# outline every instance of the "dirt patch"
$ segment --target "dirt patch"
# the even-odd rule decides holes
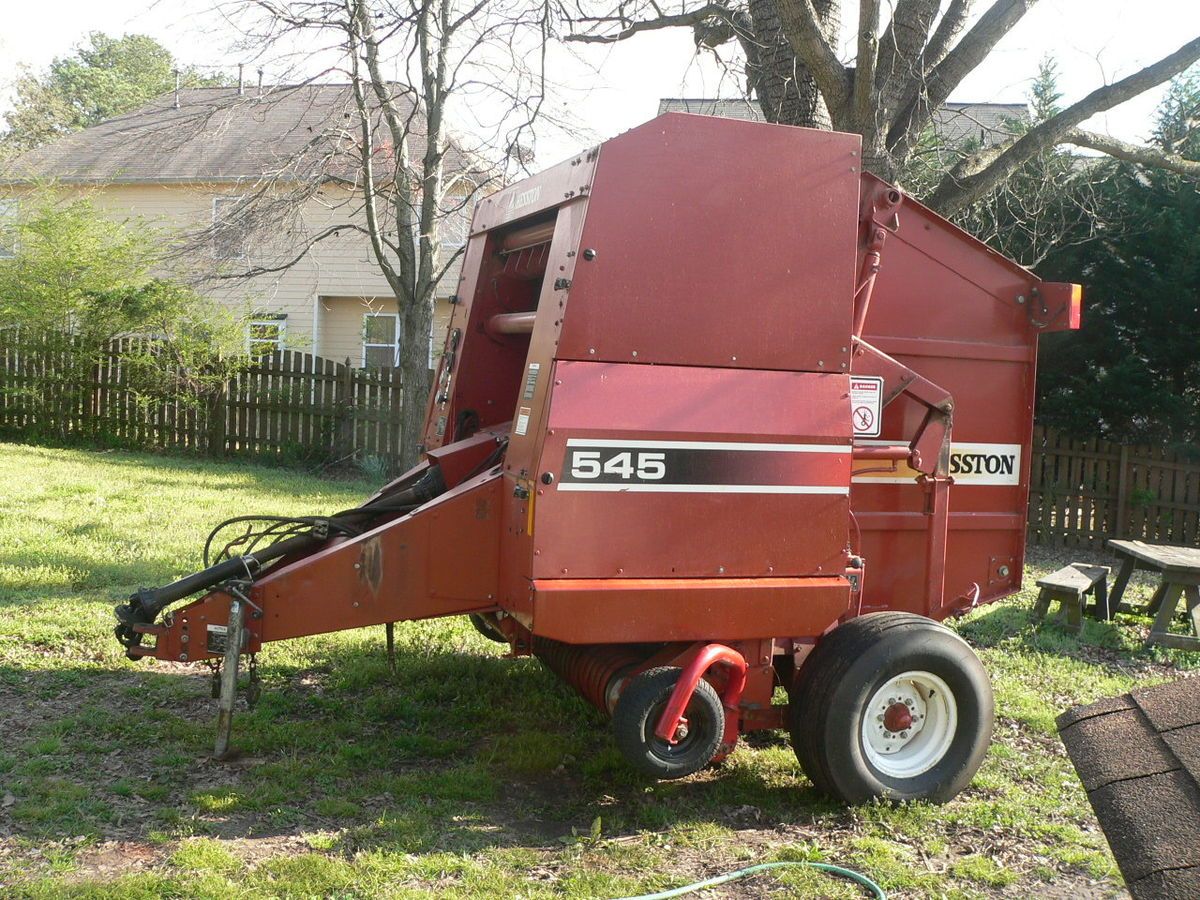
[[[107,880],[117,876],[148,870],[165,859],[167,854],[163,847],[132,841],[104,841],[80,853],[76,858],[77,869],[69,875],[73,881]]]

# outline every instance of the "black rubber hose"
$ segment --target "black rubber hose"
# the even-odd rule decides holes
[[[230,558],[165,586],[154,589],[143,588],[131,596],[129,602],[116,607],[116,614],[119,621],[127,625],[151,623],[165,607],[192,594],[239,575],[253,576],[264,564],[289,553],[308,548],[324,540],[311,533],[286,539],[248,555]]]

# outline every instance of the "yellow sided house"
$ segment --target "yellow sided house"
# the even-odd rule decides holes
[[[168,275],[193,282],[204,293],[246,315],[246,345],[255,352],[287,347],[360,367],[388,368],[398,363],[400,324],[396,301],[372,256],[353,157],[357,154],[358,114],[349,85],[310,84],[264,88],[250,93],[236,87],[181,89],[139,109],[22,154],[0,176],[0,217],[13,217],[33,184],[49,183],[64,193],[87,194],[98,207],[120,218],[139,217],[165,230],[181,246]],[[441,345],[458,276],[455,264],[441,281],[435,307],[433,347]],[[464,210],[442,220],[442,256],[449,260],[466,240],[470,214]],[[447,181],[473,184],[466,155],[452,148],[446,155]],[[418,158],[424,147],[409,147]]]

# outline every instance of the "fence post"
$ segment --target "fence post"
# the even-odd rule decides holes
[[[229,379],[225,379],[221,384],[209,403],[207,412],[208,420],[207,446],[206,450],[209,455],[223,456],[226,452],[227,430],[227,399],[229,392]]]
[[[355,449],[355,440],[354,395],[355,385],[354,372],[348,356],[337,382],[337,398],[339,413],[337,447],[335,448],[334,459],[341,459],[353,453]]]
[[[1116,503],[1117,508],[1116,519],[1115,538],[1125,538],[1128,525],[1128,485],[1129,451],[1127,445],[1121,444],[1120,451],[1117,494]]]

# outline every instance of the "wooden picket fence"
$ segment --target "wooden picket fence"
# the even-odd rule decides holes
[[[80,368],[68,342],[58,339],[15,339],[11,334],[0,339],[0,434],[21,439],[49,439],[137,449],[179,449],[211,456],[248,455],[316,465],[343,462],[367,462],[380,471],[392,472],[398,464],[401,398],[399,369],[363,369],[293,350],[284,350],[260,357],[216,389],[203,394],[182,392],[173,396],[149,396],[130,383],[129,354],[153,343],[139,337],[113,341],[98,364]]]
[[[398,464],[401,401],[399,369],[364,370],[297,351],[285,350],[257,359],[207,396],[148,397],[133,387],[126,362],[130,353],[146,347],[145,338],[114,341],[99,364],[82,371],[73,362],[70,345],[60,340],[20,340],[0,334],[0,435],[21,440],[56,439],[96,445],[148,449],[180,449],[210,456],[249,455],[314,466],[342,462],[368,463],[381,472],[393,472]],[[1200,463],[1159,448],[1126,446],[1098,439],[1079,440],[1040,426],[1034,430],[1028,532],[1031,542],[1070,547],[1099,547],[1106,538],[1119,537],[1192,545],[1200,543]]]
[[[1039,426],[1034,433],[1028,527],[1031,542],[1068,547],[1100,547],[1107,538],[1139,539],[1153,542],[1195,545],[1200,537],[1200,462],[1157,447],[1123,445],[1099,439],[1078,440]]]

